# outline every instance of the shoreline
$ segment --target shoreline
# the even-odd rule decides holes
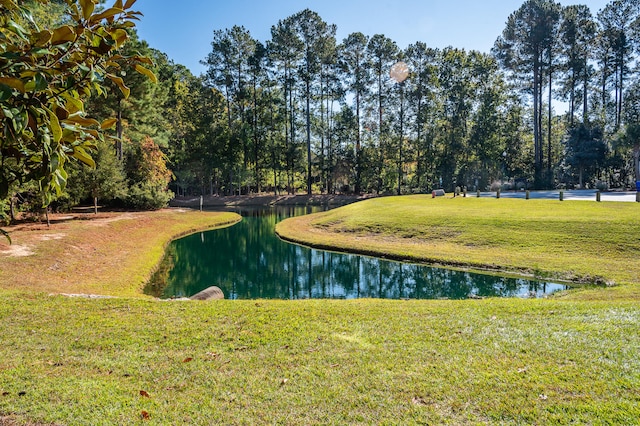
[[[207,195],[202,197],[202,207],[228,207],[251,206],[261,206],[265,207],[274,206],[343,206],[367,199],[377,197],[374,195],[328,195],[324,194],[302,195],[277,195],[279,196],[260,194],[254,195],[226,196]],[[192,196],[190,197],[176,197],[169,202],[169,207],[179,207],[200,208],[200,196]]]

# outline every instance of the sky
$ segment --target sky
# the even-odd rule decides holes
[[[524,4],[523,0],[288,0],[139,0],[131,8],[145,14],[137,25],[139,37],[147,41],[150,46],[163,52],[176,63],[187,66],[196,76],[204,73],[205,67],[199,63],[210,53],[214,30],[227,29],[236,25],[245,27],[255,39],[265,42],[270,39],[271,27],[287,17],[307,8],[317,12],[326,23],[336,25],[338,43],[352,32],[361,32],[367,35],[382,34],[395,41],[401,49],[418,41],[426,43],[428,47],[441,49],[450,46],[488,53],[505,26],[508,16]],[[574,1],[560,0],[563,6],[574,4],[586,4],[595,16],[610,0],[592,0]]]

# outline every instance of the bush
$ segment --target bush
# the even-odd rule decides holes
[[[491,192],[495,192],[502,187],[502,182],[500,181],[493,181],[490,186],[490,188],[489,188]]]
[[[167,186],[155,184],[152,182],[141,182],[130,187],[128,195],[125,201],[127,207],[138,210],[156,210],[167,206],[168,202],[174,197],[174,193],[165,187]]]
[[[10,203],[9,199],[0,199],[0,224],[4,224],[5,225],[9,224],[11,218],[10,217]]]
[[[596,181],[595,185],[596,189],[597,189],[602,192],[607,191],[609,190],[609,186],[607,182],[601,181]]]

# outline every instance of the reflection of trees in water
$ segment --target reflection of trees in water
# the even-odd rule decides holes
[[[298,299],[303,298],[348,298],[363,297],[386,298],[418,298],[422,299],[447,298],[459,299],[474,295],[486,297],[499,296],[513,296],[531,291],[539,293],[548,290],[542,284],[521,279],[498,277],[381,260],[374,258],[313,250],[283,242],[275,236],[275,226],[278,221],[297,214],[309,213],[309,208],[289,207],[276,210],[259,209],[243,212],[243,221],[229,228],[191,235],[170,244],[165,259],[155,276],[154,285],[148,286],[147,294],[162,295],[162,281],[167,282],[163,295],[180,297],[192,295],[212,285],[220,287],[227,298],[239,298],[243,299],[264,298]]]

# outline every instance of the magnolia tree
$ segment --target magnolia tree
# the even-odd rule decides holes
[[[67,180],[65,165],[69,160],[77,160],[91,167],[96,166],[89,152],[94,149],[96,141],[104,138],[102,131],[115,125],[116,119],[112,118],[99,122],[85,115],[84,102],[87,97],[105,94],[105,82],[112,81],[127,98],[130,91],[123,80],[120,69],[123,64],[129,63],[140,73],[155,81],[155,75],[144,65],[152,65],[151,60],[140,56],[122,56],[120,49],[129,37],[128,30],[133,28],[141,13],[130,9],[136,0],[117,0],[108,8],[97,8],[98,0],[65,0],[69,17],[65,23],[53,28],[39,28],[23,0],[1,0],[0,5],[0,102],[0,199],[6,198],[12,183],[23,184],[32,181],[37,182],[41,190],[44,207],[63,191]],[[43,4],[50,0],[36,0]]]

